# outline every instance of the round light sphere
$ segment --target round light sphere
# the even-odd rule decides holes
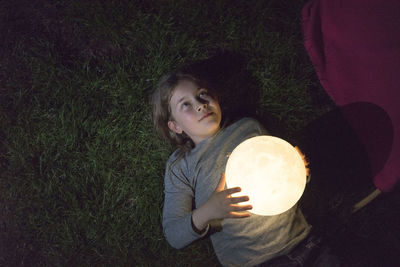
[[[239,186],[242,190],[238,195],[247,195],[250,199],[248,203],[253,206],[252,213],[260,215],[270,216],[279,214],[285,212],[295,205],[302,195],[304,191],[306,183],[306,168],[303,160],[299,152],[290,144],[284,140],[276,137],[263,135],[248,139],[239,144],[232,152],[227,162],[225,175],[227,187],[230,188]]]

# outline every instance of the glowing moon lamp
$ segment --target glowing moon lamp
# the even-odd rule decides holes
[[[235,148],[229,157],[226,167],[225,175],[227,187],[230,188],[238,186],[242,188],[241,192],[234,195],[247,195],[250,199],[248,203],[253,206],[252,213],[260,215],[270,216],[280,214],[288,210],[295,205],[302,195],[304,191],[306,183],[306,168],[303,160],[299,152],[290,144],[284,140],[276,137],[263,135],[251,138],[244,141]]]

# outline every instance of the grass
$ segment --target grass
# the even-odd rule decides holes
[[[161,217],[163,198],[163,176],[165,163],[173,148],[155,135],[149,118],[147,100],[149,89],[153,87],[161,75],[181,65],[207,59],[219,53],[228,51],[243,57],[241,71],[248,73],[256,90],[258,103],[255,107],[258,114],[267,114],[279,122],[289,137],[332,108],[332,104],[320,86],[302,45],[300,26],[301,1],[169,1],[165,0],[105,1],[19,1],[0,2],[1,35],[0,76],[1,87],[0,138],[0,264],[7,266],[21,265],[38,266],[48,265],[187,266],[219,266],[209,240],[201,240],[180,251],[172,249],[165,240],[162,232]],[[234,78],[221,76],[225,84],[235,86]],[[363,218],[371,218],[371,214],[363,212],[358,225],[363,225]],[[232,87],[231,93],[239,88]]]

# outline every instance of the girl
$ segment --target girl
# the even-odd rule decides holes
[[[182,248],[194,241],[209,234],[216,254],[223,266],[251,266],[263,264],[270,266],[282,264],[286,266],[304,266],[319,245],[320,240],[309,235],[311,227],[306,221],[301,211],[295,206],[282,214],[274,216],[261,216],[250,213],[252,207],[243,203],[249,200],[249,196],[231,197],[231,194],[240,192],[240,188],[225,188],[224,172],[228,156],[238,144],[250,137],[268,134],[255,119],[245,118],[231,124],[221,126],[222,117],[221,110],[215,91],[209,85],[192,74],[177,71],[162,78],[151,98],[153,123],[159,133],[178,147],[168,160],[165,173],[165,198],[163,212],[163,228],[167,240],[174,248]]]

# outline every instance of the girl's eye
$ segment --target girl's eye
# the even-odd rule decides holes
[[[190,102],[183,102],[182,104],[182,108],[185,108],[190,107],[191,103],[190,105]]]
[[[205,90],[201,90],[203,91],[200,91],[199,96],[202,97],[209,95],[207,94],[209,93]]]

